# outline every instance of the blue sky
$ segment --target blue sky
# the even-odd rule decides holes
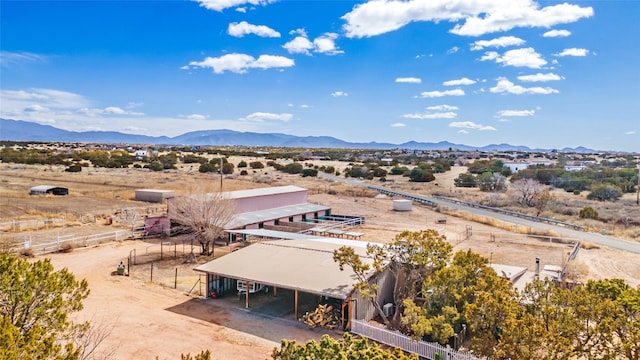
[[[74,131],[100,130],[152,135],[175,136],[189,131],[219,129],[318,136],[325,135],[356,142],[447,141],[475,146],[502,143],[549,149],[582,146],[599,149],[640,152],[640,1],[602,1],[458,0],[294,1],[282,0],[114,1],[1,1],[0,118],[31,121]]]

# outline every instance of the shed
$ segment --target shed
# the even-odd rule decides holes
[[[152,202],[156,203],[160,203],[168,199],[176,197],[174,190],[169,190],[143,189],[135,190],[135,200],[140,201]]]
[[[403,199],[399,199],[397,200],[393,200],[393,210],[396,211],[411,211],[412,209],[412,204],[411,200]]]
[[[68,195],[69,193],[69,189],[64,187],[60,187],[47,185],[38,185],[40,186],[35,186],[30,189],[29,195],[45,195],[49,194],[58,195]]]

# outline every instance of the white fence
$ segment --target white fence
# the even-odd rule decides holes
[[[436,343],[430,343],[422,341],[417,341],[409,337],[398,332],[385,329],[369,325],[365,322],[358,320],[352,320],[351,332],[390,346],[399,348],[407,352],[418,354],[421,357],[432,360],[438,355],[441,360],[481,360],[469,353],[464,353],[453,350],[451,347],[445,347]]]
[[[34,244],[30,236],[25,236],[23,243],[24,247],[24,250],[30,250],[35,255],[40,255],[81,247],[93,246],[102,243],[125,240],[132,237],[132,232],[127,230],[120,230],[118,231],[80,236],[72,235],[61,235],[54,238],[47,242],[39,242]],[[14,247],[11,250],[18,252],[22,250]]]
[[[0,231],[7,232],[19,232],[28,229],[38,230],[56,227],[64,227],[65,221],[65,217],[61,217],[57,218],[51,218],[39,220],[16,220],[8,222],[0,222]]]

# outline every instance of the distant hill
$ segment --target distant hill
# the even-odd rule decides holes
[[[279,147],[326,148],[377,149],[393,149],[397,148],[421,150],[442,150],[455,149],[463,151],[549,151],[544,149],[532,149],[525,146],[516,146],[508,144],[493,144],[481,147],[475,147],[443,141],[437,143],[412,141],[398,144],[371,142],[367,143],[354,143],[328,136],[299,136],[277,133],[265,133],[241,132],[230,130],[207,130],[190,132],[174,137],[159,136],[161,137],[99,131],[79,132],[62,130],[51,126],[18,120],[0,119],[0,140],[8,141],[59,142],[85,142],[127,144],[184,145],[220,145],[233,145]],[[570,151],[587,153],[596,151],[582,147],[574,149],[565,148],[561,151]]]

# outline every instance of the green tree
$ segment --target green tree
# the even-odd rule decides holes
[[[431,169],[425,169],[421,167],[416,167],[411,170],[411,171],[409,175],[410,180],[413,182],[430,182],[436,179],[435,178]]]
[[[582,219],[594,219],[598,220],[599,216],[598,212],[593,208],[589,206],[586,206],[579,210],[579,217]]]
[[[454,185],[457,187],[466,187],[470,188],[475,187],[477,186],[476,179],[476,178],[473,174],[467,173],[460,173],[454,180]]]
[[[81,359],[82,350],[73,344],[78,335],[86,332],[89,324],[76,324],[69,320],[69,314],[82,310],[82,301],[89,293],[87,280],[78,281],[66,268],[56,272],[49,259],[30,262],[11,254],[1,253],[0,258],[0,309],[1,319],[0,327],[0,359]]]
[[[587,199],[591,200],[606,201],[616,201],[622,196],[622,192],[619,187],[607,184],[602,184],[592,188],[591,192],[587,195]]]
[[[418,356],[414,354],[407,355],[401,350],[396,348],[392,351],[381,348],[375,343],[369,343],[366,338],[355,339],[349,333],[345,333],[342,339],[336,340],[325,334],[321,338],[320,343],[313,340],[308,341],[302,345],[297,345],[294,341],[282,340],[280,348],[274,348],[272,355],[272,360],[298,360],[302,359],[315,360],[343,359],[346,360],[418,360]]]
[[[506,189],[506,179],[504,176],[497,173],[486,172],[477,176],[477,185],[481,191],[489,192],[502,191]]]

